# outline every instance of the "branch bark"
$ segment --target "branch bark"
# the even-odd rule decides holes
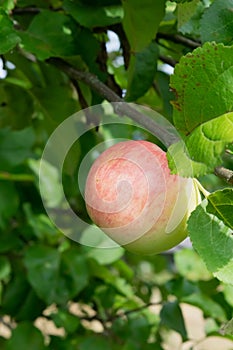
[[[173,42],[179,44],[181,44],[192,49],[194,49],[202,45],[198,42],[180,35],[175,35],[167,33],[158,33],[157,35],[157,39],[165,39]]]
[[[233,171],[225,168],[221,166],[219,166],[215,168],[215,175],[219,177],[220,178],[224,179],[226,182],[232,185],[233,185]]]
[[[161,55],[159,55],[159,59],[163,62],[173,67],[175,67],[175,65],[177,64],[177,60],[176,62],[173,58],[167,56]]]

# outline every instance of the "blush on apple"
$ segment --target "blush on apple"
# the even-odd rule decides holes
[[[85,199],[87,210],[93,222],[103,230],[111,239],[132,252],[143,254],[154,254],[170,249],[186,238],[187,234],[187,220],[192,210],[196,207],[200,200],[200,195],[193,179],[184,178],[170,173],[165,152],[156,145],[150,142],[133,140],[120,142],[107,149],[96,159],[89,172],[86,183],[85,192]]]

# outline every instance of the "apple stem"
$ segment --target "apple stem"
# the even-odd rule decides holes
[[[206,199],[210,194],[211,193],[207,191],[195,177],[193,180],[196,184],[199,190],[204,196]]]

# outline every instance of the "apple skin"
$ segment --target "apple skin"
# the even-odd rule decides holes
[[[117,143],[106,150],[96,159],[91,168],[87,177],[85,189],[85,200],[88,213],[93,222],[112,239],[120,245],[132,252],[140,254],[157,254],[175,246],[187,237],[187,220],[191,212],[200,203],[200,194],[193,179],[181,177],[170,173],[165,152],[156,145],[147,141],[136,141],[130,140]]]

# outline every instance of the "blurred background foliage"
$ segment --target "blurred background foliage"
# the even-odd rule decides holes
[[[25,349],[78,350],[120,349],[124,350],[175,349],[233,349],[232,325],[226,322],[232,318],[233,296],[233,287],[217,280],[208,272],[203,262],[193,249],[185,248],[155,256],[138,256],[125,252],[123,248],[101,249],[84,246],[68,238],[51,222],[46,213],[39,192],[39,164],[46,142],[58,125],[71,115],[92,105],[102,104],[106,98],[98,85],[93,90],[90,81],[72,75],[71,66],[78,72],[92,73],[118,96],[149,107],[163,115],[171,122],[173,110],[171,102],[175,97],[169,87],[170,75],[181,57],[206,42],[214,40],[226,44],[232,44],[232,13],[224,11],[232,6],[232,1],[184,1],[94,0],[0,0],[0,51],[1,55],[0,106],[0,349],[5,350]],[[83,197],[77,185],[77,172],[83,158],[96,145],[111,138],[146,139],[160,144],[158,140],[148,132],[132,125],[113,125],[97,128],[102,115],[88,115],[80,123],[94,126],[91,130],[83,135],[72,147],[67,155],[63,170],[63,184],[66,195],[73,210],[88,222]],[[51,203],[59,201],[58,178],[54,168],[48,166],[44,182],[48,192],[47,200]],[[209,192],[226,187],[226,183],[212,173],[199,179]],[[224,156],[224,166],[233,170],[233,159],[230,149]],[[204,343],[212,339],[215,343]]]

